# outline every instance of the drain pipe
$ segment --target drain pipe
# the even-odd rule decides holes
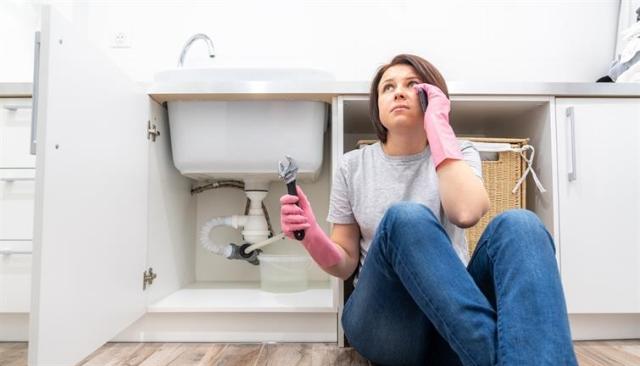
[[[214,243],[210,238],[210,232],[217,227],[222,226],[229,226],[236,229],[243,224],[240,222],[246,220],[243,216],[233,215],[234,216],[221,217],[217,217],[210,220],[204,225],[202,227],[200,231],[200,243],[205,249],[215,254],[223,256],[226,258],[232,257],[233,249],[230,243],[226,245]]]
[[[250,202],[250,206],[248,211],[248,215],[235,215],[224,217],[217,217],[210,220],[201,227],[200,234],[200,242],[203,247],[212,253],[223,256],[229,259],[243,259],[255,265],[260,264],[257,258],[261,251],[259,248],[277,240],[268,240],[270,232],[268,226],[262,207],[262,203],[268,192],[268,185],[260,184],[253,182],[247,182],[245,187],[249,188],[245,192]],[[241,246],[232,243],[226,244],[218,244],[213,242],[210,238],[210,234],[212,230],[220,226],[229,226],[235,229],[243,228],[242,233],[243,238],[247,243]],[[245,250],[254,244],[250,251]]]

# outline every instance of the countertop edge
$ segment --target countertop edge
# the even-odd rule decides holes
[[[361,81],[330,81],[326,82],[292,83],[257,82],[247,82],[193,85],[187,88],[169,84],[156,84],[148,82],[138,83],[149,96],[159,102],[185,97],[196,99],[200,96],[207,95],[207,99],[266,99],[270,97],[289,99],[304,99],[308,97],[312,99],[327,100],[339,96],[360,96],[367,97],[369,93],[369,82]],[[584,82],[463,82],[449,81],[448,86],[450,95],[455,96],[473,95],[478,96],[496,96],[500,95],[511,96],[599,97],[640,97],[640,83],[606,83]],[[30,97],[32,93],[32,83],[26,82],[12,82],[4,83],[0,82],[0,97]]]
[[[32,83],[26,82],[0,82],[0,97],[31,97],[32,93]]]
[[[322,99],[330,99],[336,96],[369,96],[369,83],[356,81],[333,81],[331,82],[311,82],[303,84],[294,83],[254,82],[222,83],[217,85],[203,84],[184,87],[168,84],[154,84],[148,83],[147,93],[157,101],[162,102],[185,97],[196,100],[198,96],[208,95],[205,99],[219,99],[231,97],[235,99],[258,99],[258,96],[267,96],[280,97],[295,96],[302,97],[307,96]],[[633,83],[539,82],[457,82],[448,82],[449,94],[453,96],[475,95],[538,96],[576,97],[640,97],[640,83]]]

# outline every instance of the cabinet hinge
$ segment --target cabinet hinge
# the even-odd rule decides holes
[[[143,272],[143,290],[146,290],[147,286],[152,284],[154,279],[158,276],[157,275],[156,273],[153,273],[153,269],[150,267],[147,271]]]
[[[160,136],[160,131],[158,130],[156,125],[151,125],[150,119],[148,122],[147,131],[147,139],[152,141],[155,142],[157,136]]]

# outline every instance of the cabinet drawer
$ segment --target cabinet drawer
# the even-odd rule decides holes
[[[29,169],[27,170],[0,170],[0,239],[8,240],[31,240],[33,228],[34,202],[35,186],[34,178],[35,170]]]
[[[31,98],[2,98],[0,101],[0,168],[11,167],[24,167],[35,168],[35,155],[30,155],[31,135]]]
[[[22,242],[0,241],[0,313],[24,313],[29,312],[30,306],[31,266],[31,260],[32,256],[29,254],[6,254],[7,251],[31,252],[31,242]]]

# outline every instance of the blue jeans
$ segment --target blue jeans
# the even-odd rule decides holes
[[[570,333],[565,302],[556,260],[553,239],[535,214],[526,210],[509,210],[498,215],[488,224],[466,269],[455,253],[448,235],[431,210],[424,205],[408,202],[402,202],[389,207],[380,223],[362,268],[355,288],[344,308],[342,324],[350,344],[362,355],[374,363],[385,365],[577,365]]]

